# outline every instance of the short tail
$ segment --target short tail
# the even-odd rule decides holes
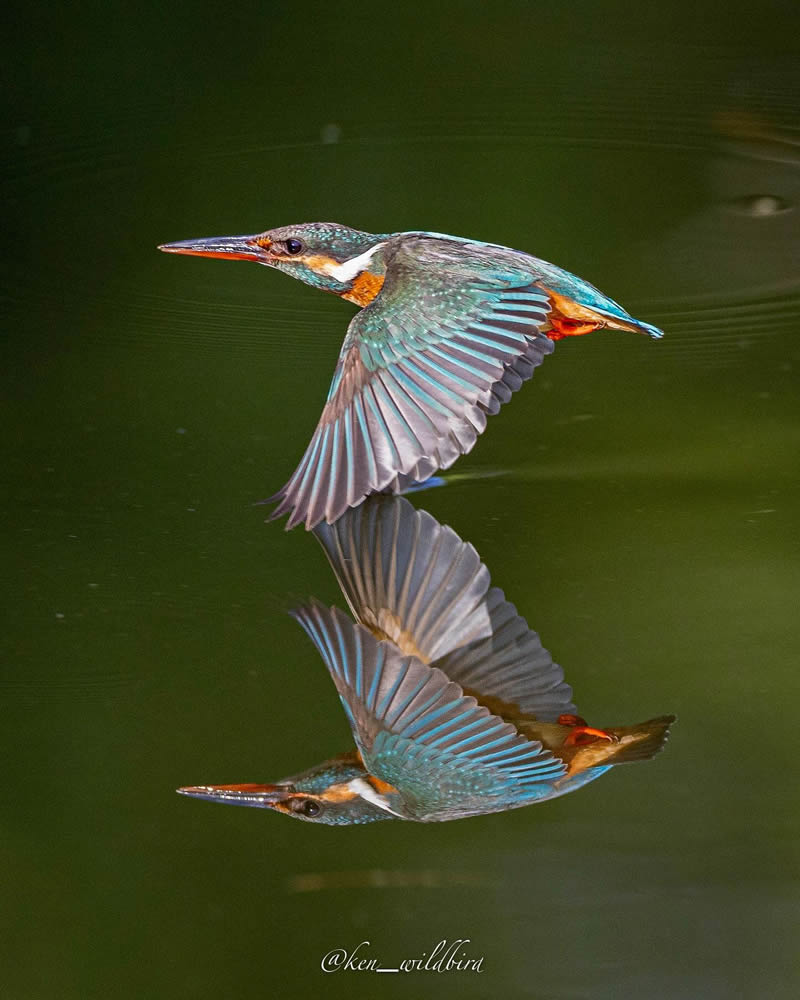
[[[639,320],[635,320],[635,325],[654,339],[661,339],[664,335],[663,331],[659,328],[651,324]]]
[[[628,727],[612,728],[608,730],[620,740],[619,749],[609,757],[609,763],[618,764],[650,759],[662,750],[668,738],[670,726],[675,722],[677,716],[667,715],[655,718],[634,726]]]
[[[597,310],[599,314],[605,317],[608,326],[613,329],[624,330],[647,335],[654,339],[662,339],[665,335],[660,328],[631,316],[620,307],[616,307],[619,309],[619,314],[614,311],[602,309]]]

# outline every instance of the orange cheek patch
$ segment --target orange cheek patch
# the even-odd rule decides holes
[[[286,256],[281,259],[297,261],[300,260],[314,272],[328,276],[330,275],[331,269],[339,266],[339,262],[329,256],[309,254],[301,257],[293,256]]]
[[[351,789],[347,783],[342,783],[329,786],[319,797],[320,800],[327,802],[343,802],[350,801],[357,797],[357,793]]]
[[[355,278],[351,290],[340,297],[363,307],[367,305],[376,298],[384,284],[384,276],[372,274],[368,271],[363,271]]]

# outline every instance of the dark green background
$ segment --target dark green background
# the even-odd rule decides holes
[[[126,4],[7,10],[4,65],[2,346],[5,585],[0,683],[3,753],[0,993],[7,998],[344,996],[797,997],[798,445],[800,133],[797,5],[672,3]],[[667,711],[680,716],[666,752],[650,764],[622,768],[571,797],[513,813],[431,827],[398,823],[337,830],[177,798],[178,784],[278,779],[351,745],[346,722],[317,654],[284,612],[298,597],[343,602],[316,542],[299,529],[287,535],[254,502],[277,489],[296,465],[316,421],[351,307],[261,268],[160,256],[157,242],[330,219],[373,231],[427,228],[518,246],[577,272],[668,333],[663,343],[611,333],[563,343],[453,473],[466,477],[413,499],[475,545],[493,574],[564,666],[580,708],[595,724],[631,723]],[[406,977],[319,971],[323,953],[365,941],[385,964],[420,956],[442,939],[468,938],[484,972]]]

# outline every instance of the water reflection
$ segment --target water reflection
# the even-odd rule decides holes
[[[458,887],[489,888],[493,883],[488,875],[470,872],[458,872],[427,869],[409,870],[366,869],[347,871],[312,872],[295,875],[287,880],[288,891],[292,893],[305,893],[343,889],[376,889],[381,890],[389,888],[406,889],[414,888],[439,889]]]
[[[239,805],[267,808],[305,820],[333,825],[351,825],[395,818],[431,822],[504,811],[563,795],[588,783],[618,764],[650,758],[662,749],[674,716],[661,716],[633,726],[590,726],[578,715],[562,671],[501,590],[490,586],[489,572],[472,546],[402,497],[373,496],[332,524],[315,528],[354,618],[314,601],[293,611],[327,665],[350,723],[357,748],[277,783],[194,786],[179,789],[185,795]]]

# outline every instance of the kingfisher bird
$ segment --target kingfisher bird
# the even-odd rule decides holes
[[[495,414],[553,349],[553,341],[606,328],[662,336],[661,330],[632,316],[589,283],[548,262],[508,247],[431,232],[368,233],[332,223],[308,223],[272,229],[256,235],[207,238],[164,244],[158,249],[172,253],[253,261],[275,268],[362,307],[348,326],[322,416],[296,471],[270,501],[277,502],[272,518],[288,513],[287,529],[303,521],[309,530],[323,520],[331,524],[373,492],[401,492],[410,484],[423,481],[471,450],[489,415]]]
[[[489,572],[473,547],[403,497],[373,496],[332,524],[315,528],[356,622],[339,610],[314,602],[293,612],[328,666],[350,724],[357,748],[274,784],[232,784],[183,787],[180,794],[219,802],[270,809],[304,820],[331,825],[350,825],[390,819],[436,822],[503,811],[564,795],[592,781],[617,764],[650,758],[662,748],[674,716],[661,716],[633,726],[593,728],[577,715],[563,672],[500,589],[490,586]]]

